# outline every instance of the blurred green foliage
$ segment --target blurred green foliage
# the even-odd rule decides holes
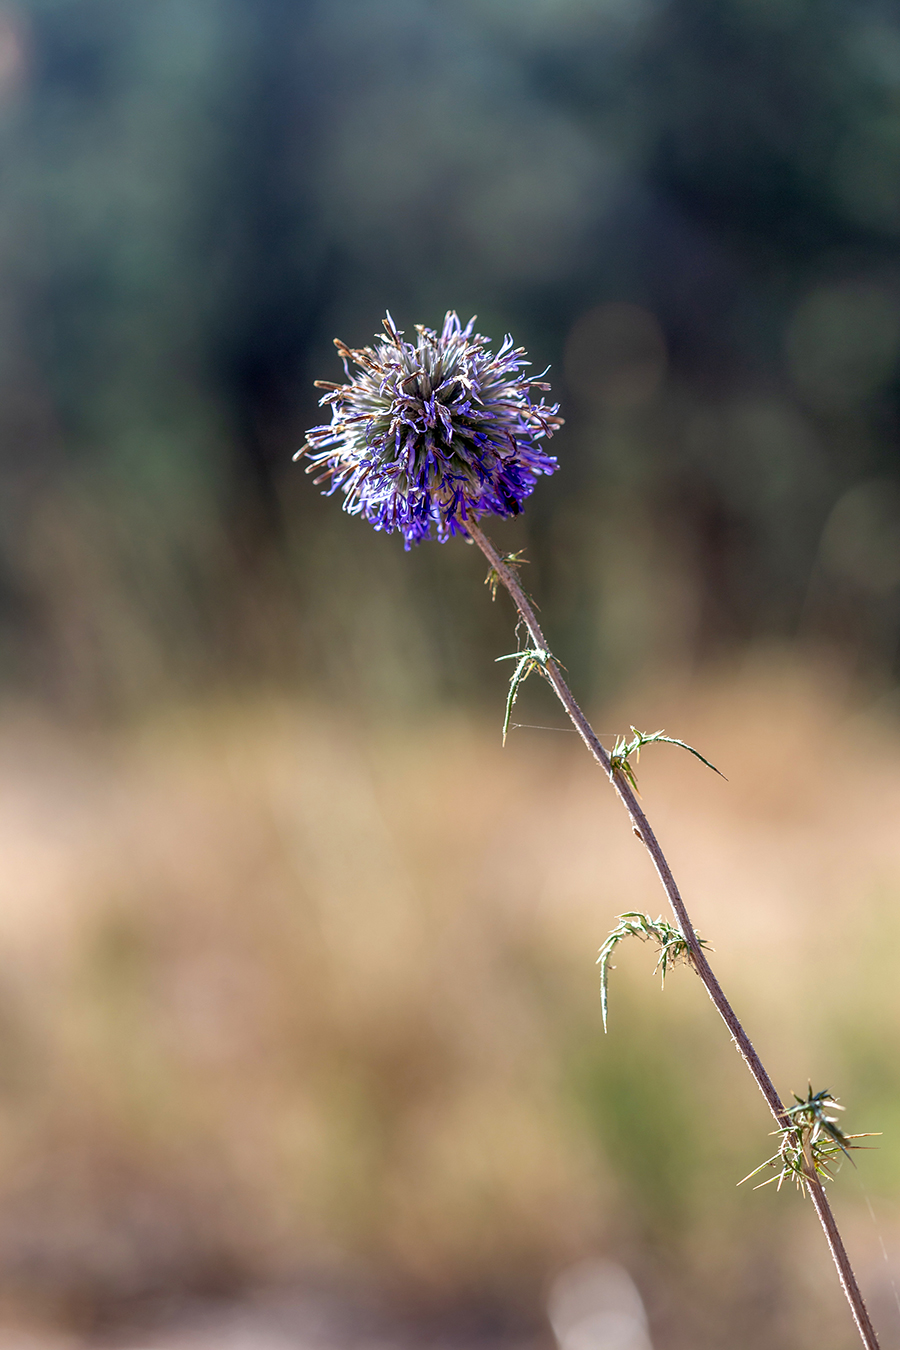
[[[329,339],[367,342],[387,305],[406,328],[456,308],[497,339],[508,327],[552,377],[569,422],[557,445],[562,469],[503,538],[529,549],[550,632],[581,683],[606,690],[646,662],[684,664],[752,639],[797,637],[851,654],[861,674],[884,683],[896,674],[900,512],[896,447],[900,358],[900,23],[893,5],[845,0],[390,0],[167,0],[143,7],[97,0],[12,0],[0,11],[0,478],[0,675],[74,708],[126,709],[168,690],[262,677],[379,702],[406,668],[405,709],[436,695],[470,697],[481,687],[477,657],[496,653],[501,620],[478,615],[456,545],[398,560],[398,541],[378,538],[322,500],[289,459],[318,415],[311,380],[340,373]]]

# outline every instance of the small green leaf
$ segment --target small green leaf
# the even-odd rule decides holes
[[[513,708],[517,700],[519,687],[530,674],[536,670],[545,675],[548,662],[553,658],[551,652],[538,648],[519,651],[496,658],[496,662],[515,659],[518,663],[511,678],[506,703],[502,732],[502,744],[505,746]]]
[[[618,943],[630,936],[655,941],[659,947],[659,956],[655,969],[660,970],[663,982],[669,968],[681,959],[690,959],[690,946],[681,931],[660,917],[653,921],[648,914],[637,911],[628,911],[618,916],[619,920],[618,926],[610,933],[599,953],[596,963],[600,966],[601,1008],[604,1031],[608,1031],[608,982],[611,958]],[[708,943],[704,939],[697,937],[701,947],[707,947]]]
[[[633,739],[627,742],[623,736],[618,737],[610,757],[611,765],[614,773],[619,772],[624,775],[634,790],[639,796],[634,769],[630,762],[632,754],[638,762],[641,749],[646,745],[660,743],[672,744],[685,749],[721,777],[726,778],[712,763],[693,747],[681,740],[667,736],[662,730],[652,733],[641,733],[632,725]]]
[[[502,555],[502,562],[513,571],[517,572],[519,567],[528,561],[524,556],[524,549]],[[490,567],[484,583],[489,587],[492,601],[496,600],[497,588],[501,580],[500,575],[496,568]]]

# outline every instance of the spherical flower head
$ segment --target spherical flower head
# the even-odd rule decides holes
[[[331,424],[313,428],[295,459],[305,454],[311,462],[306,471],[322,470],[315,482],[329,482],[328,493],[343,491],[345,511],[363,516],[378,530],[403,532],[407,547],[435,533],[442,542],[455,533],[466,534],[466,522],[490,513],[505,517],[518,514],[540,475],[554,472],[558,463],[539,445],[563,424],[556,405],[533,401],[532,391],[550,389],[540,378],[525,377],[526,355],[508,335],[495,355],[486,349],[489,340],[473,332],[474,318],[463,328],[455,312],[448,312],[440,333],[418,324],[416,342],[406,342],[388,312],[376,346],[353,350],[337,339],[335,343],[350,383],[315,382],[326,391],[320,405],[331,405]]]

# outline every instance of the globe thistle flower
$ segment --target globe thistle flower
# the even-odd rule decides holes
[[[455,312],[447,312],[441,332],[416,324],[417,341],[406,342],[388,312],[377,346],[352,350],[339,340],[334,341],[350,383],[315,382],[326,391],[320,403],[331,407],[331,423],[311,429],[296,459],[305,454],[311,461],[306,472],[322,469],[315,483],[330,482],[327,493],[344,492],[344,510],[364,517],[378,530],[403,532],[407,548],[435,531],[439,541],[466,532],[466,521],[489,513],[505,517],[518,514],[540,475],[554,472],[558,464],[537,444],[560,428],[559,405],[532,401],[532,390],[549,390],[548,384],[520,373],[529,361],[508,335],[495,355],[486,349],[489,340],[473,331],[474,318],[463,328]],[[360,369],[351,375],[350,362]]]

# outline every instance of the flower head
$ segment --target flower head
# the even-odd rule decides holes
[[[363,516],[378,530],[401,530],[408,544],[428,538],[434,525],[439,540],[465,531],[465,521],[491,513],[506,517],[517,515],[540,475],[555,472],[557,462],[537,444],[559,429],[558,405],[532,401],[531,390],[549,390],[548,384],[520,373],[529,361],[508,335],[495,355],[486,349],[489,340],[473,332],[474,318],[463,328],[455,312],[447,312],[441,333],[417,324],[417,341],[407,343],[388,313],[377,346],[352,350],[338,339],[334,341],[350,383],[315,382],[326,391],[320,403],[331,407],[332,423],[313,428],[295,459],[305,454],[311,461],[307,471],[322,470],[315,482],[331,481],[327,492],[343,491],[345,511]],[[360,369],[351,375],[350,362]]]

